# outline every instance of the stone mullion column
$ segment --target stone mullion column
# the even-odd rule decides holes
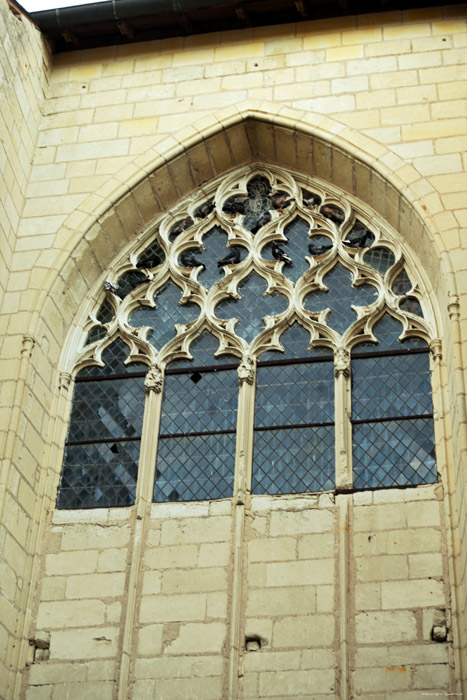
[[[334,367],[335,379],[335,463],[336,490],[348,490],[352,488],[353,484],[352,459],[352,437],[351,414],[351,391],[350,358],[349,351],[340,348],[336,350]]]
[[[127,586],[128,595],[124,613],[124,626],[122,639],[120,673],[118,687],[118,700],[127,700],[130,694],[129,683],[129,678],[132,656],[137,604],[137,595],[139,579],[142,569],[141,563],[143,554],[144,536],[144,529],[149,506],[152,502],[154,485],[159,430],[162,402],[164,374],[162,369],[155,365],[149,369],[145,379],[146,399],[143,421],[142,436],[136,494],[135,509],[136,514],[130,546],[130,567],[128,575]]]
[[[230,620],[230,645],[228,679],[228,700],[235,700],[238,696],[239,670],[239,659],[242,642],[242,606],[244,558],[245,502],[249,499],[251,492],[253,437],[254,411],[255,361],[247,356],[238,367],[239,385],[236,451],[236,466],[233,503],[233,546],[232,559],[233,563]]]

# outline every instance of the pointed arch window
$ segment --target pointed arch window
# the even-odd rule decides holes
[[[144,237],[125,252],[107,280],[99,308],[91,312],[85,330],[87,339],[74,367],[75,385],[57,508],[107,507],[133,504],[138,497],[159,502],[227,498],[240,491],[261,494],[305,493],[338,489],[370,489],[431,483],[437,480],[435,456],[429,343],[436,337],[435,321],[423,283],[395,232],[355,200],[330,185],[273,167],[247,167],[218,181],[164,215]]]

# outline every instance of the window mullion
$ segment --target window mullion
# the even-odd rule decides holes
[[[145,379],[146,397],[143,421],[140,457],[136,495],[136,502],[137,512],[144,510],[145,506],[153,501],[157,452],[162,402],[164,378],[164,372],[157,366],[152,366],[149,370]]]
[[[234,497],[237,502],[243,502],[246,494],[251,493],[252,473],[253,436],[255,397],[256,364],[254,359],[246,357],[238,367],[239,387],[237,422],[236,461],[234,489]]]
[[[347,490],[353,487],[352,455],[351,397],[350,354],[341,348],[336,351],[334,371],[335,377],[335,451],[336,473],[336,490]]]

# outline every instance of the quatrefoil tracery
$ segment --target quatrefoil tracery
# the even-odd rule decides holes
[[[189,344],[206,329],[219,340],[218,354],[228,353],[237,357],[256,356],[268,349],[280,349],[280,335],[296,321],[309,331],[311,343],[326,345],[334,350],[351,347],[362,341],[375,341],[371,328],[388,311],[403,324],[402,338],[412,334],[427,340],[435,335],[421,312],[422,292],[414,270],[407,274],[407,264],[396,236],[358,203],[322,181],[307,179],[272,166],[242,169],[176,205],[173,211],[163,216],[142,245],[135,245],[115,269],[107,285],[109,289],[99,309],[92,312],[85,327],[89,342],[80,354],[77,368],[101,362],[102,351],[118,337],[130,346],[130,360],[162,365],[176,358],[190,357]],[[339,300],[330,305],[336,285],[330,292],[328,284],[336,275],[351,280],[348,309],[337,322]],[[247,309],[237,316],[236,311],[246,301],[242,291],[252,286],[251,280],[256,280],[257,296],[251,296],[255,324],[248,323]],[[161,302],[170,287],[171,293],[168,305]],[[362,302],[358,300],[360,289],[368,292]]]

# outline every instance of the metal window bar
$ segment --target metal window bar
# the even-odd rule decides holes
[[[300,384],[307,382],[316,389],[319,383],[329,383],[334,393],[334,379],[332,369],[334,357],[330,354],[326,356],[284,359],[258,362],[256,414],[256,423],[254,427],[254,450],[252,492],[256,494],[283,494],[330,490],[334,488],[334,420],[305,420],[310,408],[306,406],[309,396],[300,391]],[[264,396],[261,396],[261,384],[258,380],[261,376],[261,370],[290,367],[283,380],[290,384],[292,393],[285,397],[293,404],[284,404],[284,413],[276,406],[270,416],[266,404],[273,399],[275,372],[271,376],[271,384],[265,383]],[[316,364],[327,365],[327,373],[325,377],[318,376],[319,369]],[[302,415],[303,419],[279,421],[278,411],[284,418]],[[332,396],[332,407],[325,405],[323,410],[330,410],[334,415],[334,396]],[[307,372],[305,365],[317,367],[313,372]],[[258,395],[266,406],[258,406]],[[270,421],[270,425],[261,425],[261,421]],[[320,410],[318,400],[313,410]],[[281,379],[278,375],[277,380],[279,388]],[[330,404],[329,396],[325,404]]]
[[[174,388],[189,401],[188,407],[193,401],[193,408],[187,411],[184,417],[178,417],[176,422],[193,422],[193,430],[164,430],[164,405],[167,406],[165,417],[169,422],[171,408],[176,413],[178,397],[163,396],[163,413],[160,430],[153,501],[161,502],[213,500],[232,496],[234,475],[236,428],[228,423],[236,419],[237,404],[234,409],[228,403],[228,398],[237,400],[237,380],[235,372],[234,390],[226,381],[225,394],[221,399],[226,401],[226,414],[221,410],[210,414],[203,411],[203,400],[213,394],[215,399],[221,395],[214,377],[208,384],[205,391],[194,389],[204,377],[237,369],[239,363],[231,363],[223,365],[215,365],[166,369],[166,379],[179,377],[181,383]],[[226,427],[204,429],[202,425],[196,430],[196,424],[204,421],[207,417],[208,422],[216,421],[220,424],[226,423]],[[193,386],[187,385],[183,389],[183,377],[189,378],[196,374],[200,377]],[[190,397],[190,390],[194,395]]]
[[[437,473],[434,455],[433,412],[428,410],[423,412],[395,413],[376,417],[352,418],[354,485],[355,489],[368,489],[389,488],[397,486],[415,486],[421,484],[433,483],[437,481]],[[408,348],[383,351],[373,351],[353,353],[352,360],[376,358],[387,358],[429,353],[429,348]],[[423,403],[432,404],[430,395]],[[420,401],[416,400],[421,407]]]

